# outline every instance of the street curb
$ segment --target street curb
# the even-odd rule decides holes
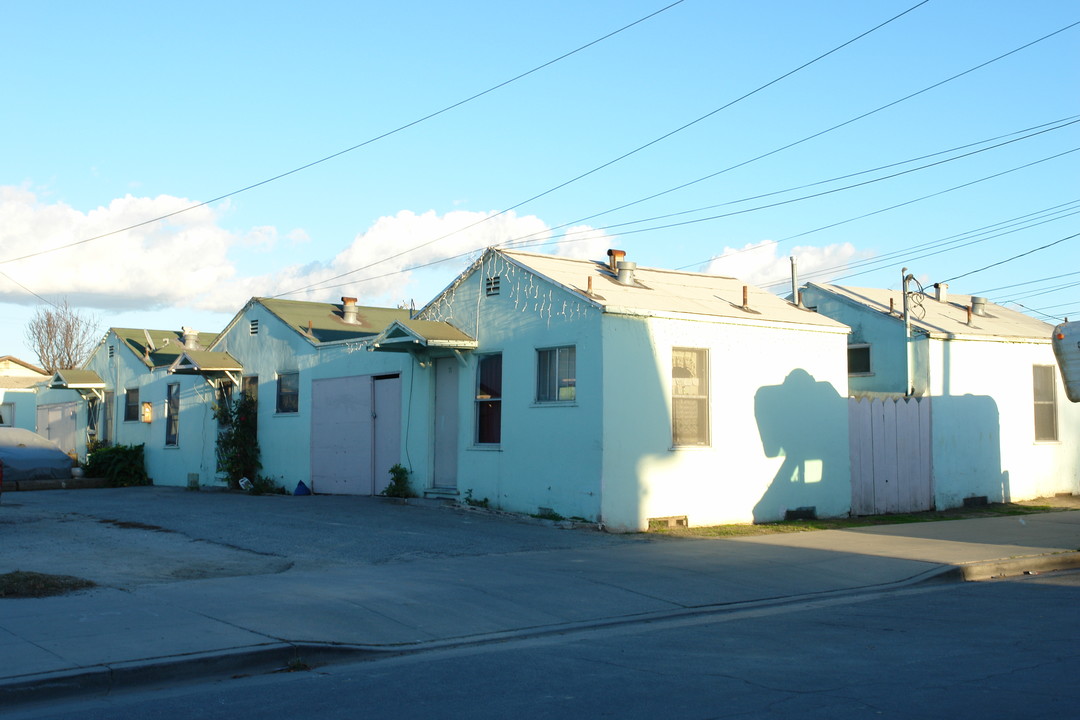
[[[1067,552],[1062,552],[966,563],[949,568],[945,574],[955,579],[966,581],[982,581],[999,578],[1039,574],[1049,572],[1075,569],[1080,568],[1080,552]]]
[[[122,687],[152,688],[157,685],[187,680],[224,679],[246,675],[307,670],[312,666],[346,659],[355,660],[371,654],[388,655],[396,653],[360,647],[278,642],[269,644],[167,657],[128,661],[109,665],[97,665],[61,671],[21,676],[0,680],[0,706],[12,706],[64,698],[105,696]]]
[[[222,650],[136,660],[0,679],[0,706],[11,707],[74,697],[102,697],[120,689],[137,687],[147,689],[180,681],[222,679],[279,672],[305,671],[323,665],[519,639],[571,633],[635,623],[645,623],[738,611],[753,607],[771,607],[852,594],[892,590],[932,583],[976,581],[1080,568],[1080,552],[1061,552],[953,565],[939,565],[905,579],[883,584],[783,597],[763,598],[750,601],[700,606],[535,627],[519,628],[475,635],[399,645],[372,645],[282,641]]]

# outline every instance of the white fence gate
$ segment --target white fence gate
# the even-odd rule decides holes
[[[930,409],[930,398],[850,398],[849,415],[853,515],[915,512],[933,509]]]

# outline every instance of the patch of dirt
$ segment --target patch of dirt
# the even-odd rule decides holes
[[[59,595],[90,588],[96,585],[93,581],[66,575],[55,575],[17,570],[0,576],[0,598],[38,598]]]
[[[146,530],[150,531],[171,533],[176,532],[159,526],[146,524],[132,521],[121,521],[113,519],[99,519],[98,522],[120,528]]]

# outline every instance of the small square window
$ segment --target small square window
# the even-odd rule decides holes
[[[537,392],[536,399],[538,403],[555,402],[570,402],[576,400],[576,348],[572,346],[537,350]]]
[[[849,345],[847,350],[848,362],[848,375],[872,375],[871,356],[871,346],[868,344],[860,344],[858,345]]]
[[[14,424],[14,403],[2,403],[0,406],[0,427],[12,427]]]

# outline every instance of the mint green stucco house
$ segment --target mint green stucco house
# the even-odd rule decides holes
[[[412,424],[430,427],[428,493],[484,500],[507,510],[582,518],[615,530],[642,530],[655,518],[696,525],[781,519],[790,509],[809,508],[821,516],[846,514],[850,506],[846,404],[846,326],[731,278],[640,268],[613,257],[610,263],[490,249],[410,321],[395,324],[373,341],[375,351],[409,350],[416,393],[429,393],[428,413],[416,412]],[[461,336],[450,340],[427,328],[454,328]]]

